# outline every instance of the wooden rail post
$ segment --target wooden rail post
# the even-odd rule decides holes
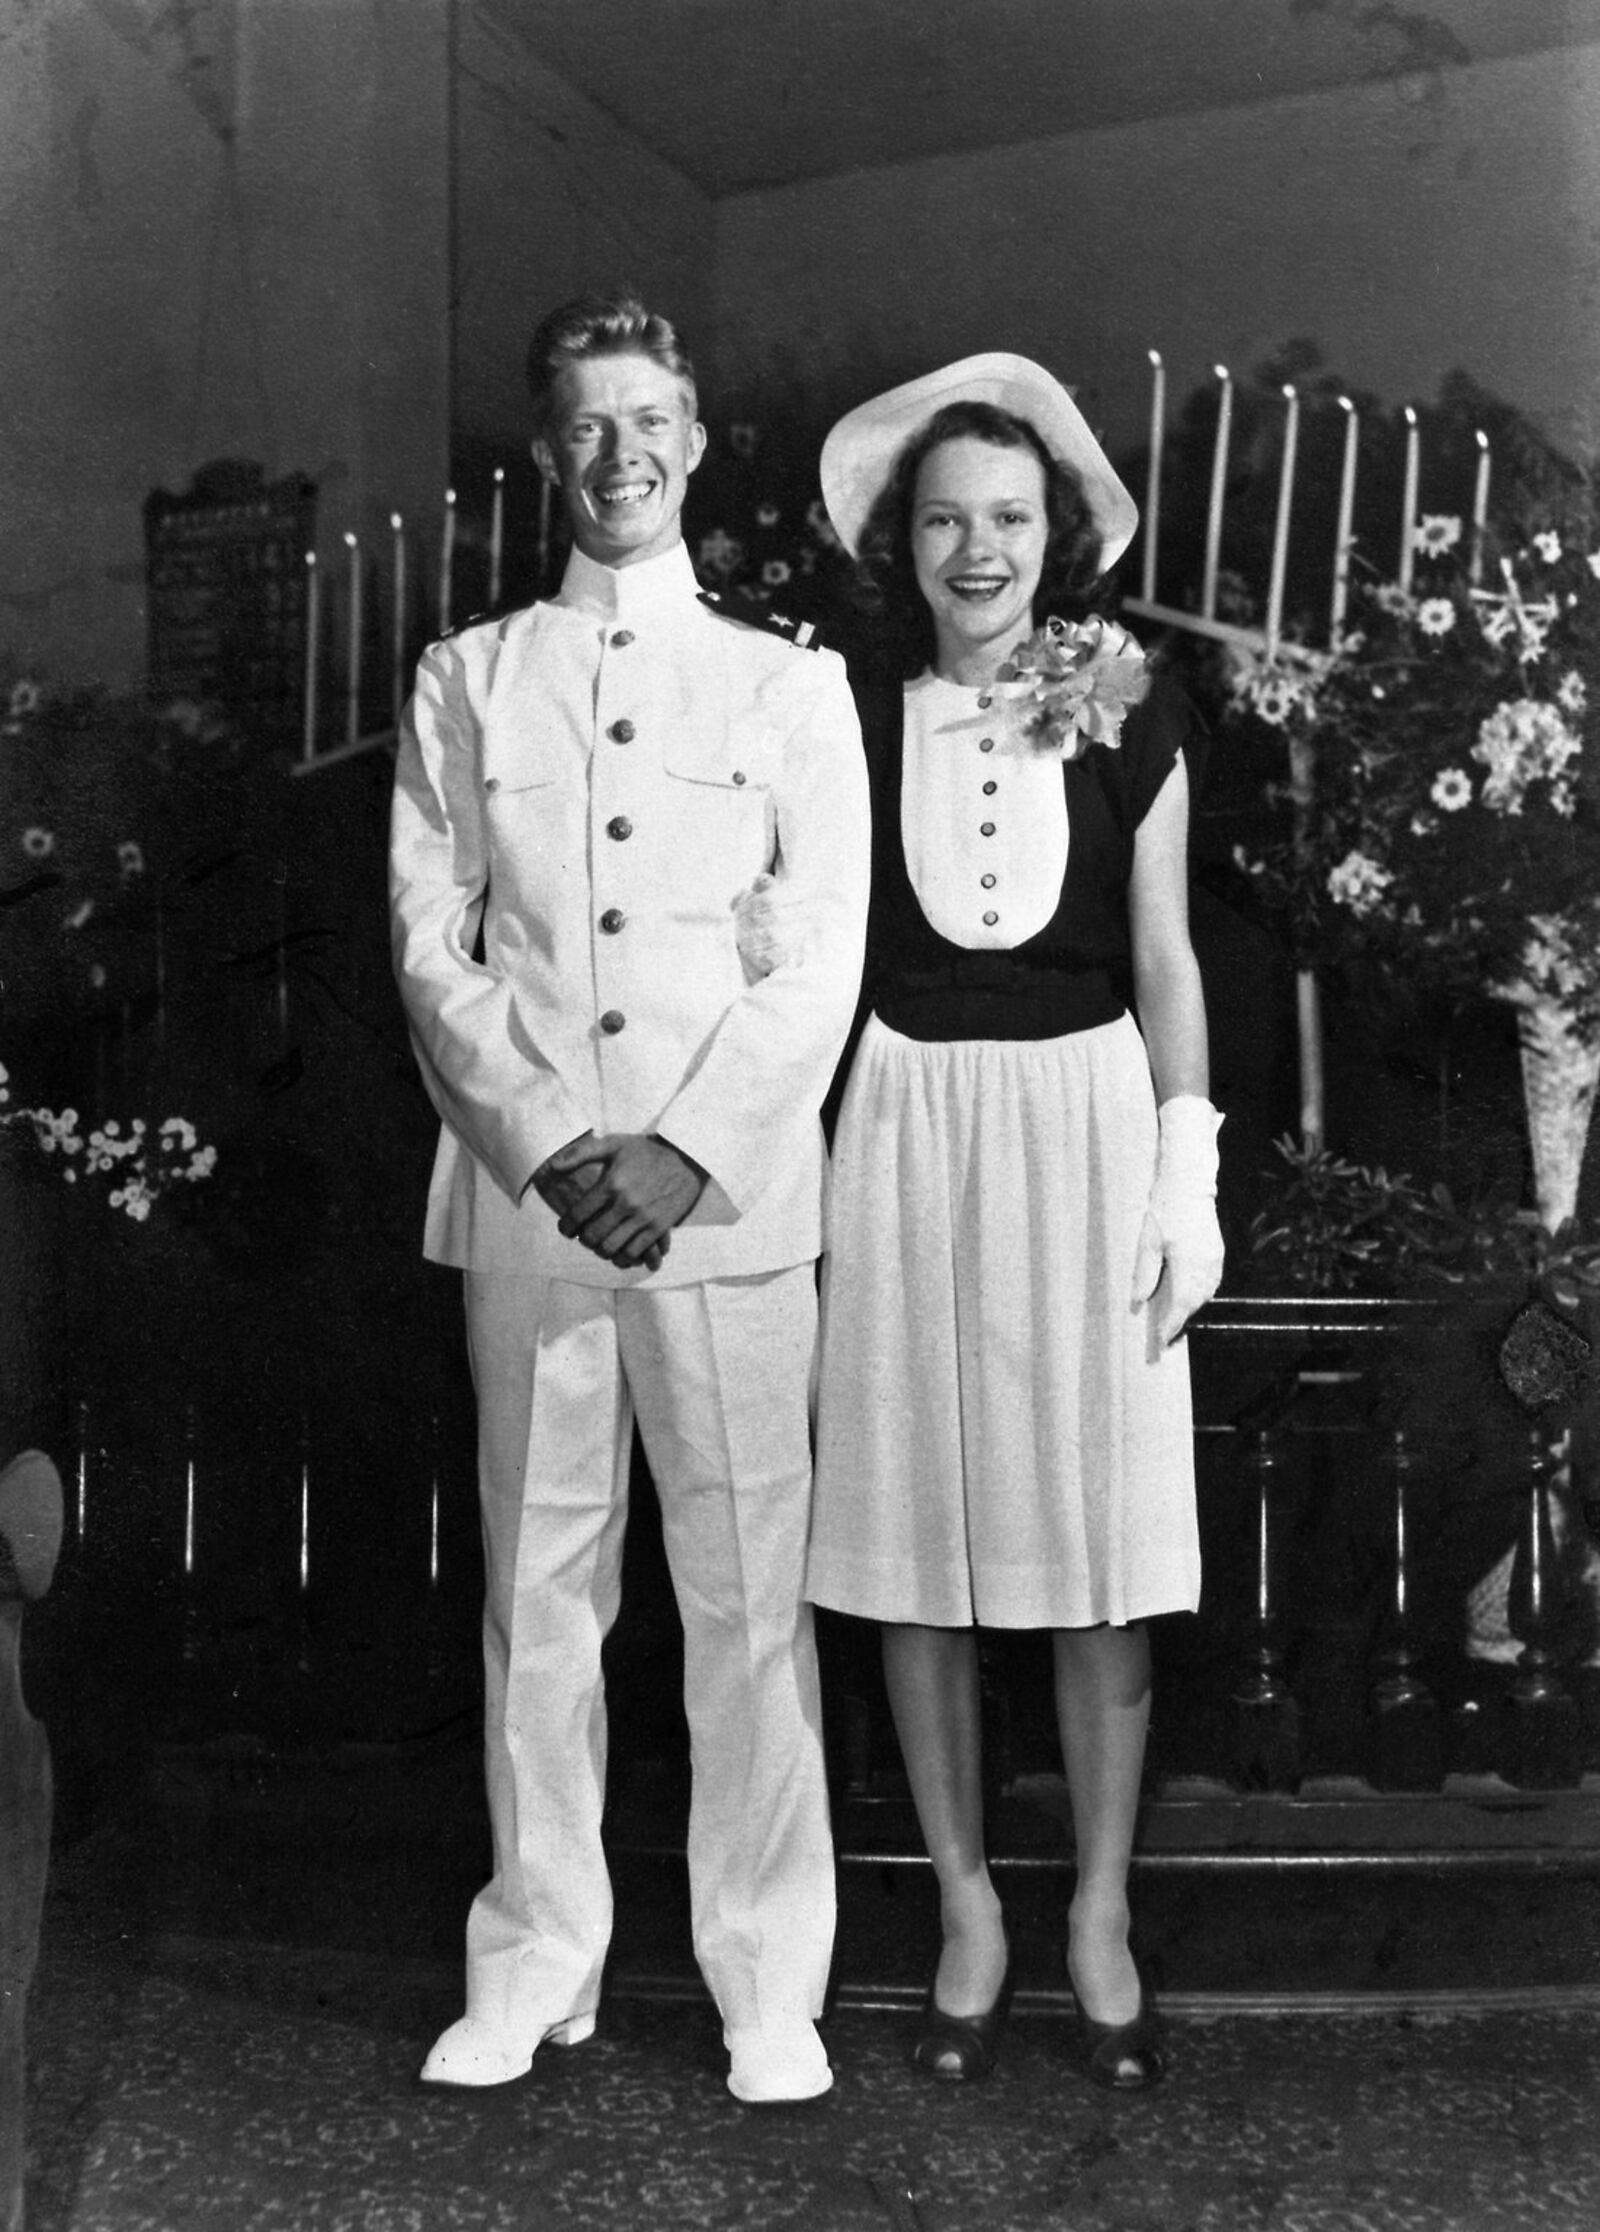
[[[1280,1522],[1278,1476],[1281,1462],[1279,1434],[1269,1428],[1253,1434],[1245,1464],[1255,1492],[1255,1564],[1253,1601],[1247,1623],[1249,1635],[1240,1679],[1230,1698],[1229,1751],[1232,1770],[1248,1789],[1293,1790],[1299,1786],[1301,1757],[1300,1711],[1283,1675]]]
[[[1388,1447],[1388,1469],[1392,1482],[1392,1570],[1389,1595],[1380,1629],[1376,1676],[1370,1694],[1371,1709],[1369,1778],[1379,1790],[1430,1790],[1442,1787],[1445,1772],[1442,1724],[1436,1699],[1417,1671],[1421,1655],[1416,1639],[1415,1575],[1413,1566],[1414,1486],[1412,1453],[1403,1432],[1396,1429]]]
[[[1508,1625],[1523,1647],[1506,1699],[1503,1771],[1507,1780],[1523,1788],[1545,1789],[1575,1786],[1581,1778],[1581,1735],[1578,1705],[1557,1672],[1556,1641],[1558,1614],[1557,1546],[1551,1500],[1551,1482],[1556,1466],[1547,1428],[1536,1425],[1529,1430],[1529,1499],[1513,1557],[1508,1596]]]
[[[21,2232],[24,2202],[26,2058],[25,2027],[27,1997],[36,1966],[52,1824],[51,1749],[44,1729],[27,1709],[19,1676],[23,1607],[44,1595],[53,1577],[63,1526],[62,1487],[55,1465],[39,1451],[29,1449],[0,1470],[0,2232]]]

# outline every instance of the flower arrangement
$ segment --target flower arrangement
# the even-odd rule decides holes
[[[691,486],[691,519],[686,533],[697,575],[714,591],[734,593],[786,615],[815,622],[834,611],[850,562],[830,523],[818,487],[815,461],[819,446],[780,414],[778,433],[771,435],[754,420],[734,421],[722,430]]]
[[[0,764],[8,813],[0,822],[0,957],[6,965],[6,1044],[14,1059],[24,1051],[30,1074],[48,1077],[53,1097],[81,1097],[77,1084],[59,1090],[46,1049],[80,1033],[86,1021],[148,998],[161,946],[178,931],[170,896],[175,874],[187,891],[208,856],[236,846],[247,808],[243,785],[249,761],[243,738],[215,708],[187,700],[156,702],[132,692],[46,686],[29,675],[0,672]]]
[[[1567,1311],[1600,1299],[1600,1240],[1586,1238],[1573,1224],[1552,1235],[1536,1212],[1500,1202],[1464,1204],[1442,1182],[1425,1187],[1408,1172],[1367,1165],[1285,1136],[1273,1142],[1279,1164],[1272,1198],[1251,1219],[1248,1235],[1250,1253],[1274,1283],[1313,1294],[1375,1292],[1421,1296],[1497,1282],[1540,1291]]]
[[[1417,522],[1411,581],[1365,580],[1354,585],[1352,625],[1325,655],[1287,645],[1275,658],[1231,652],[1230,693],[1235,714],[1286,734],[1301,754],[1302,782],[1276,791],[1281,833],[1255,854],[1235,856],[1263,893],[1287,912],[1304,962],[1375,961],[1393,983],[1558,1008],[1571,1032],[1590,1042],[1600,1033],[1600,533],[1588,491],[1577,492],[1561,518],[1542,520],[1502,550],[1464,536],[1459,517],[1432,514]]]
[[[0,1130],[14,1130],[29,1138],[40,1157],[55,1168],[66,1186],[76,1185],[80,1176],[111,1181],[105,1187],[108,1204],[139,1224],[147,1221],[156,1202],[175,1185],[196,1183],[210,1176],[216,1164],[217,1148],[200,1143],[194,1126],[176,1114],[158,1123],[153,1136],[144,1118],[133,1118],[125,1128],[113,1118],[84,1135],[76,1108],[56,1112],[45,1106],[10,1108],[9,1072],[0,1063]]]
[[[1114,621],[1097,616],[1074,623],[1052,617],[1011,652],[997,674],[997,695],[1025,707],[1023,726],[1038,746],[1074,760],[1093,742],[1117,749],[1126,712],[1147,696],[1151,678],[1141,646]]]

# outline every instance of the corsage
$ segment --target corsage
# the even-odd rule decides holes
[[[996,694],[1021,706],[1023,727],[1037,745],[1073,760],[1092,742],[1118,748],[1125,714],[1147,696],[1151,678],[1144,652],[1134,638],[1117,624],[1099,617],[1072,623],[1053,617],[1011,652],[996,676]]]

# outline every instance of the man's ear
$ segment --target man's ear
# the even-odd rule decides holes
[[[553,487],[559,486],[559,476],[553,451],[544,436],[537,436],[531,442],[530,449],[533,460],[541,477]]]
[[[704,454],[707,444],[707,436],[705,426],[697,420],[690,425],[688,440],[688,453],[686,470],[691,472],[696,469]]]

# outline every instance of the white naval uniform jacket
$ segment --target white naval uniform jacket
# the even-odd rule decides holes
[[[594,1285],[669,1285],[784,1268],[821,1250],[825,1159],[818,1112],[848,1029],[859,987],[869,871],[869,806],[858,722],[840,658],[723,616],[703,603],[682,544],[652,560],[613,570],[573,553],[558,598],[464,630],[426,650],[400,731],[391,830],[391,901],[395,968],[423,1078],[442,1120],[423,1241],[429,1258],[479,1272],[557,1277]],[[707,1187],[655,1273],[616,1267],[558,1233],[554,1214],[527,1182],[550,1154],[587,1130],[657,1132],[710,1173]],[[804,946],[765,977],[749,982],[736,942],[735,904],[759,872],[779,865],[807,912]]]

